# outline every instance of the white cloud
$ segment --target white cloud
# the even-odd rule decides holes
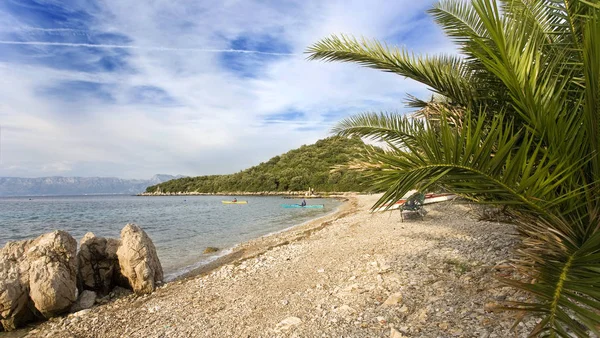
[[[308,45],[334,33],[350,33],[413,45],[421,52],[452,50],[448,42],[427,22],[423,22],[423,12],[431,5],[415,1],[300,1],[283,5],[276,1],[267,6],[264,1],[155,1],[142,4],[133,0],[106,0],[93,14],[84,31],[91,38],[107,32],[127,36],[128,42],[101,44],[140,47],[126,49],[127,68],[111,72],[91,72],[71,67],[57,67],[52,61],[57,48],[81,49],[76,55],[90,64],[99,60],[102,55],[84,53],[87,42],[60,41],[60,34],[74,34],[66,27],[33,27],[0,8],[0,33],[20,34],[21,40],[11,40],[0,34],[3,41],[42,41],[40,34],[51,34],[54,42],[79,45],[75,46],[36,46],[36,54],[48,62],[32,62],[29,55],[0,61],[0,122],[2,126],[0,176],[44,176],[48,175],[111,176],[143,178],[158,173],[197,175],[235,172],[293,148],[327,136],[333,121],[330,116],[340,117],[367,110],[400,110],[406,92],[421,94],[426,92],[423,86],[397,76],[346,64],[307,62],[302,55],[274,56],[236,53],[235,60],[252,72],[250,76],[230,67],[219,53],[206,53],[201,50],[218,50],[264,48],[253,44],[256,37],[284,49],[266,52],[302,54]],[[101,84],[103,98],[79,94],[74,97],[63,96],[60,87],[66,80]],[[302,119],[288,123],[264,122],[265,117],[291,111],[304,112]],[[172,101],[168,104],[144,103],[132,99],[139,88],[157,88],[139,96],[148,99],[165,97]],[[247,38],[248,48],[233,48],[230,41]],[[40,91],[45,88],[59,88],[50,96]],[[418,37],[412,30],[421,27]],[[3,49],[21,47],[3,45]]]
[[[292,56],[297,54],[290,53],[270,52],[264,52],[255,50],[235,49],[218,49],[196,48],[179,48],[173,47],[151,46],[122,45],[116,44],[101,44],[79,43],[48,42],[42,41],[14,41],[0,40],[0,44],[9,45],[47,46],[70,47],[90,48],[107,49],[141,50],[171,52],[188,52],[211,53],[226,53],[249,54],[265,55],[286,56]]]

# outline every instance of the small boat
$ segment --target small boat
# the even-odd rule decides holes
[[[246,204],[249,202],[245,201],[222,201],[223,204]]]
[[[307,205],[303,206],[299,204],[282,204],[280,205],[284,208],[324,208],[324,206],[323,204],[319,204]]]

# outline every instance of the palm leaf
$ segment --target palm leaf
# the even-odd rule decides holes
[[[472,102],[476,97],[476,92],[471,74],[461,58],[447,55],[418,57],[404,50],[396,48],[390,48],[376,41],[363,39],[360,41],[356,38],[340,35],[324,39],[308,48],[309,60],[352,62],[368,67],[398,74],[425,84],[437,93],[445,96],[460,104],[466,104]]]

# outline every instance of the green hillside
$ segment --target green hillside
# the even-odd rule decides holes
[[[367,188],[363,184],[365,180],[361,173],[354,171],[339,170],[331,171],[332,167],[346,164],[350,161],[366,151],[365,146],[360,138],[348,138],[335,136],[321,140],[311,145],[305,145],[282,155],[273,157],[268,161],[235,174],[225,175],[216,175],[180,178],[149,187],[145,191],[151,193],[156,192],[159,187],[161,192],[165,193],[174,192],[194,192],[205,193],[283,191],[306,191],[310,188],[322,192],[363,191]]]

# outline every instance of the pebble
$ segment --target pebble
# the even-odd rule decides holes
[[[83,309],[85,310],[81,310],[72,314],[73,317],[79,317],[85,315],[91,311],[91,309]]]
[[[300,318],[291,316],[286,318],[277,324],[275,331],[279,332],[283,331],[286,331],[295,326],[299,325],[303,322]]]
[[[385,301],[383,304],[384,306],[388,306],[397,305],[401,303],[402,299],[402,293],[398,292],[391,294]]]
[[[392,326],[390,334],[390,338],[404,338],[404,335],[394,328]]]

